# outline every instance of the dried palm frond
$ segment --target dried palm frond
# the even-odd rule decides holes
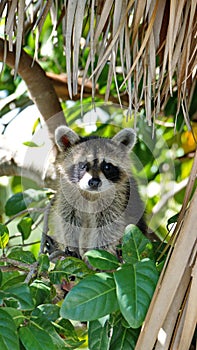
[[[197,224],[196,217],[197,195],[197,189],[195,192],[190,204],[188,205],[197,172],[197,150],[196,152],[193,165],[188,184],[186,189],[185,196],[180,214],[173,237],[173,242],[163,269],[143,326],[143,330],[140,335],[135,350],[147,349],[164,350],[189,349],[196,326],[197,314],[197,300],[196,296],[197,280]]]
[[[15,72],[17,72],[25,34],[30,30],[36,31],[35,59],[38,57],[39,44],[39,37],[48,13],[50,14],[54,30],[60,25],[65,41],[66,71],[70,98],[77,93],[77,80],[79,73],[80,40],[83,34],[86,46],[90,49],[83,75],[82,94],[85,81],[91,77],[94,97],[94,87],[104,67],[108,64],[108,82],[106,90],[106,101],[109,97],[112,78],[114,79],[120,104],[122,103],[120,94],[128,94],[129,100],[129,107],[135,111],[139,108],[141,101],[145,101],[147,120],[151,123],[152,111],[156,114],[164,107],[170,95],[178,90],[178,109],[182,107],[186,122],[190,126],[188,114],[189,105],[194,88],[197,61],[196,56],[197,47],[196,40],[197,23],[195,19],[197,14],[197,0],[181,0],[177,1],[157,0],[150,1],[130,0],[121,0],[89,1],[85,0],[59,1],[45,0],[33,1],[18,0],[8,1],[3,0],[0,6],[1,16],[5,18],[5,37],[9,42],[9,50],[13,49],[13,42],[16,46]],[[85,35],[83,29],[85,15],[89,20],[89,30]],[[122,76],[122,82],[118,84],[117,75]]]

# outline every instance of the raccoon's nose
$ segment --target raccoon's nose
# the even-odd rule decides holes
[[[88,185],[89,185],[91,189],[96,189],[101,186],[102,182],[99,178],[92,178],[88,181]]]

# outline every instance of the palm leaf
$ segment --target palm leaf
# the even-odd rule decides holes
[[[87,79],[92,79],[93,97],[95,93],[95,85],[105,65],[109,62],[108,80],[105,99],[109,100],[111,83],[114,77],[118,98],[121,105],[121,91],[127,94],[129,99],[129,108],[137,111],[141,101],[145,100],[146,115],[150,125],[152,121],[152,115],[156,116],[166,104],[170,95],[178,90],[178,109],[182,108],[186,123],[190,126],[188,112],[195,83],[196,55],[196,44],[195,40],[196,24],[196,0],[183,0],[171,2],[158,0],[153,1],[127,0],[116,1],[108,0],[96,2],[80,1],[65,1],[53,2],[52,0],[45,2],[43,7],[43,1],[32,2],[14,0],[12,1],[2,1],[0,11],[5,19],[5,35],[9,42],[9,49],[11,50],[16,43],[15,69],[17,73],[24,36],[32,28],[36,34],[35,56],[37,60],[39,48],[39,38],[48,14],[50,14],[54,29],[62,23],[62,33],[65,39],[65,50],[67,79],[70,98],[77,93],[77,81],[79,69],[80,40],[83,33],[84,14],[88,14],[90,18],[89,32],[85,36],[85,42],[90,51],[83,74],[81,96],[83,96],[84,85]],[[117,75],[122,75],[122,84],[118,84]],[[91,67],[91,76],[87,75],[89,67]],[[142,82],[142,88],[139,95],[139,87]],[[117,66],[120,59],[121,69]],[[94,58],[98,57],[96,64]]]
[[[148,349],[153,349],[155,345],[155,350],[163,349],[163,350],[184,348],[189,349],[196,325],[197,313],[197,300],[194,295],[196,287],[196,270],[197,266],[196,255],[197,248],[196,243],[196,236],[197,228],[196,217],[197,195],[197,189],[186,212],[197,171],[197,151],[195,157],[184,200],[175,231],[173,237],[174,239],[161,275],[154,295],[145,320],[143,331],[139,337],[135,350]]]

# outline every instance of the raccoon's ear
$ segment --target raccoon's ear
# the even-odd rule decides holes
[[[55,131],[55,141],[60,150],[63,151],[65,150],[76,143],[80,140],[80,138],[73,130],[66,126],[59,126]]]
[[[125,145],[128,149],[129,152],[134,146],[136,142],[136,135],[133,129],[131,128],[125,128],[116,134],[112,139],[114,141],[119,144],[121,144]]]

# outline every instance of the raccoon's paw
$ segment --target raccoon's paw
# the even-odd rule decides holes
[[[48,254],[51,254],[52,253],[58,249],[58,245],[56,241],[51,237],[47,235],[46,237],[45,246]]]
[[[45,254],[46,252],[49,256],[50,261],[52,261],[54,262],[62,256],[65,256],[65,254],[63,250],[62,250],[60,246],[54,239],[47,235],[45,245],[46,249]]]
[[[66,247],[65,250],[65,254],[66,256],[75,257],[81,259],[81,257],[78,249],[72,250],[71,251],[69,247]]]

